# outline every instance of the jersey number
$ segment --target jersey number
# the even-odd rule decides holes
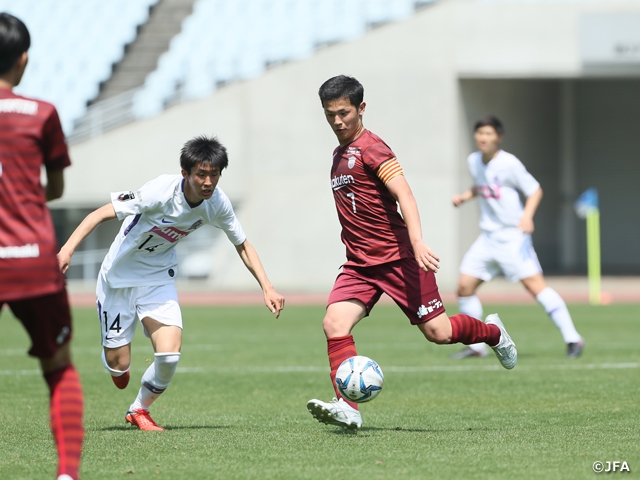
[[[347,193],[346,196],[351,199],[352,205],[353,213],[356,213],[356,209],[355,194],[353,193]]]
[[[155,249],[164,244],[162,243],[155,245],[151,245],[145,248],[144,248],[146,251],[153,252],[155,251]],[[149,237],[137,248],[139,249],[143,249],[147,243],[152,239],[154,235],[149,235]]]
[[[119,333],[121,329],[120,322],[120,314],[118,314],[113,322],[112,322],[110,327],[108,326],[107,313],[106,311],[103,312],[104,320],[104,324],[105,332],[111,331],[115,331]]]

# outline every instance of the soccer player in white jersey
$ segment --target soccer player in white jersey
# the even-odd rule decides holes
[[[156,358],[143,375],[139,392],[125,417],[126,421],[143,430],[164,430],[149,416],[149,407],[168,386],[176,370],[181,353],[182,320],[175,283],[177,272],[177,258],[175,248],[177,242],[206,223],[222,229],[233,244],[245,265],[262,287],[265,305],[278,317],[284,306],[284,298],[275,291],[267,276],[256,251],[248,241],[228,198],[217,185],[223,170],[229,164],[226,149],[214,138],[203,136],[188,141],[182,148],[180,157],[181,175],[163,175],[143,185],[139,190],[111,193],[111,202],[89,214],[76,229],[58,254],[60,269],[66,273],[75,249],[100,223],[117,218],[124,221],[102,264],[97,282],[96,292],[103,347],[102,359],[116,386],[122,390],[128,385],[130,373],[131,342],[137,326],[136,315],[143,326],[145,335],[150,338]]]
[[[546,285],[542,270],[532,244],[531,235],[534,230],[533,218],[543,194],[539,184],[517,157],[500,149],[504,131],[503,125],[497,117],[489,115],[477,121],[474,128],[474,135],[478,150],[467,157],[468,167],[474,182],[473,186],[462,194],[453,196],[453,204],[457,207],[476,196],[480,197],[481,216],[480,225],[482,232],[465,255],[460,266],[460,276],[457,291],[460,312],[478,318],[482,318],[482,305],[475,293],[481,284],[501,274],[513,282],[520,281],[544,308],[553,322],[559,329],[567,346],[567,354],[571,359],[580,356],[584,347],[584,341],[575,328],[572,319],[564,301],[556,291]],[[452,356],[458,358],[488,355],[488,349],[484,343],[470,345]],[[524,206],[520,198],[521,193],[526,199]]]

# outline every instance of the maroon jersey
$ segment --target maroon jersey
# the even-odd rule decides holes
[[[331,169],[331,183],[339,219],[342,229],[341,238],[346,247],[347,261],[344,265],[363,266],[373,266],[413,256],[407,227],[398,210],[396,201],[377,174],[379,167],[388,160],[395,158],[395,154],[379,137],[365,129],[361,136],[348,145],[336,148]]]
[[[19,96],[6,89],[0,89],[0,301],[9,301],[45,295],[60,291],[64,286],[64,278],[59,270],[56,256],[57,246],[53,224],[46,202],[46,195],[41,183],[41,169],[43,165],[49,170],[62,169],[70,165],[67,148],[57,112],[51,104]]]

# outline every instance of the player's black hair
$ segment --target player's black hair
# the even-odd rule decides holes
[[[351,104],[357,108],[358,108],[363,101],[364,95],[364,88],[356,78],[343,75],[339,75],[331,78],[323,83],[319,89],[319,95],[321,102],[324,108],[324,102],[344,98],[349,98]]]
[[[17,18],[3,11],[0,15],[0,75],[4,74],[9,71],[24,52],[28,51],[30,44],[30,34],[25,24]]]
[[[199,163],[204,163],[213,167],[218,167],[221,173],[228,165],[227,149],[220,143],[216,137],[210,137],[203,135],[194,138],[185,143],[181,150],[180,159],[181,168],[190,173],[193,167],[196,167]]]
[[[505,130],[503,124],[500,119],[493,115],[486,115],[481,118],[477,120],[474,126],[474,132],[483,127],[488,126],[493,127],[498,135],[503,135]]]

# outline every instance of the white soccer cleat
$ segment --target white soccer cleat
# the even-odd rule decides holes
[[[360,412],[352,407],[346,402],[342,398],[338,399],[334,397],[332,401],[328,403],[315,399],[310,400],[307,404],[307,408],[312,415],[320,422],[329,425],[334,425],[342,427],[348,430],[356,431],[362,427],[362,418]]]
[[[517,352],[515,344],[510,337],[505,328],[502,322],[497,314],[491,314],[486,317],[485,323],[496,325],[500,330],[501,334],[499,343],[495,346],[491,347],[494,351],[502,366],[507,369],[511,369],[515,367],[517,360]]]

